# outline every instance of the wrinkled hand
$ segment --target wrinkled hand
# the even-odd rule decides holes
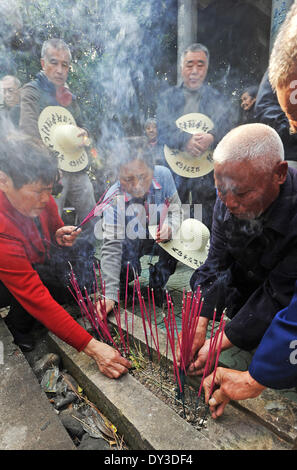
[[[219,388],[213,392],[211,399],[209,396],[211,385],[213,378],[213,373],[204,380],[205,402],[209,404],[212,417],[215,419],[223,414],[225,407],[230,400],[242,400],[250,398],[256,398],[266,388],[260,384],[251,377],[248,371],[244,372],[218,367],[216,373],[215,382],[215,386],[219,386]]]
[[[105,300],[106,312],[107,314],[111,312],[113,309],[115,305],[115,301],[110,299],[102,299],[101,302],[102,306],[104,306],[104,302]],[[101,310],[100,300],[99,302],[98,300],[97,305],[97,311],[100,318],[103,319],[103,314]]]
[[[74,231],[77,228],[74,226],[63,226],[57,230],[55,235],[56,241],[60,246],[64,246],[71,247],[74,243],[76,239],[81,232],[81,229]]]
[[[171,227],[165,224],[163,224],[160,230],[158,227],[156,234],[156,243],[165,242],[171,239],[172,235],[172,231]]]
[[[196,330],[191,353],[191,360],[193,359],[197,351],[199,351],[202,346],[204,345],[205,341],[207,327],[209,319],[202,317],[200,317]],[[178,366],[182,365],[181,364],[180,352],[179,345],[177,345],[176,353],[176,357]],[[181,342],[182,333],[180,333],[179,336],[179,342]]]
[[[198,353],[197,359],[190,364],[188,371],[189,375],[201,375],[203,374],[209,352],[210,346],[210,339],[207,339],[201,348]],[[233,345],[227,337],[224,332],[221,344],[221,351],[232,347]],[[212,363],[208,365],[208,372],[212,368],[217,352],[216,352],[219,344],[217,340],[215,352],[213,352]]]
[[[79,146],[80,147],[90,146],[90,140],[88,136],[88,134],[86,130],[81,128],[78,128],[78,132],[77,137],[81,138],[82,142]]]
[[[188,375],[192,375],[193,376],[198,375],[202,375],[204,371],[204,368],[206,364],[210,346],[210,340],[206,340],[201,348],[199,349],[198,354],[196,360],[191,363],[188,369]],[[209,364],[209,367],[211,367],[211,364]]]
[[[114,379],[118,378],[122,375],[127,373],[131,365],[130,361],[122,357],[120,353],[110,346],[94,339],[91,340],[86,347],[83,352],[94,359],[101,373],[102,373],[108,377]]]
[[[193,135],[188,142],[186,146],[186,151],[192,155],[194,157],[198,157],[206,151],[212,144],[214,140],[214,138],[211,134],[205,133],[199,133]]]

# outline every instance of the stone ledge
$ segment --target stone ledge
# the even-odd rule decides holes
[[[76,449],[72,441],[49,402],[45,394],[42,390],[34,374],[20,349],[13,343],[13,339],[3,320],[0,318],[0,337],[3,344],[4,356],[3,364],[0,363],[0,450],[74,450]]]
[[[153,395],[134,378],[128,374],[117,380],[109,379],[100,373],[94,361],[82,353],[78,353],[71,347],[50,333],[49,338],[50,347],[61,356],[64,366],[78,382],[88,397],[117,428],[119,433],[124,435],[125,442],[134,450],[173,450],[180,449],[185,450],[194,449],[213,450],[217,448],[208,438],[202,435]]]
[[[297,406],[296,402],[290,400],[280,394],[276,391],[271,389],[266,389],[259,397],[238,402],[231,402],[229,406],[233,406],[237,409],[242,411],[247,415],[254,417],[259,423],[278,435],[281,439],[285,439],[289,443],[293,443],[297,438],[296,415],[297,417]],[[138,342],[144,352],[146,351],[145,338],[143,330],[142,321],[139,317],[134,316],[134,327],[133,336]],[[166,335],[162,330],[158,329],[158,334],[160,346],[160,351],[164,359],[166,348]],[[189,382],[197,388],[200,384],[200,379],[196,379],[190,378]],[[109,320],[113,325],[117,325],[114,315],[109,315]],[[125,319],[124,314],[121,314],[121,324],[124,331]],[[223,358],[218,364],[223,367],[228,367]],[[172,365],[172,355],[169,347],[168,359]],[[156,352],[153,346],[151,350],[154,357],[156,357]],[[271,405],[276,407],[270,411],[267,409]],[[128,312],[130,318],[132,314]]]
[[[227,407],[224,416],[219,420],[208,419],[206,429],[199,431],[186,422],[129,374],[117,380],[108,379],[99,372],[94,361],[82,353],[79,353],[50,333],[48,340],[51,347],[62,357],[63,365],[75,378],[83,389],[90,400],[95,404],[118,429],[119,433],[124,435],[125,442],[134,450],[148,450],[152,449],[159,450],[266,450],[274,449],[281,450],[288,450],[291,446],[268,429],[243,410],[232,407]]]

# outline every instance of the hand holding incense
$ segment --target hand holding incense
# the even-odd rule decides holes
[[[57,244],[61,246],[68,247],[72,247],[76,239],[81,232],[81,231],[82,230],[77,227],[71,226],[61,226],[56,232],[55,236]]]
[[[166,218],[170,204],[170,203],[169,199],[165,199],[165,201],[163,209],[160,216],[160,221],[157,228],[156,237],[156,243],[165,242],[171,239],[172,235],[172,230],[170,226],[166,224],[164,224],[164,222]]]

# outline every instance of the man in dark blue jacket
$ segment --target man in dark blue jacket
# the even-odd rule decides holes
[[[230,106],[220,92],[209,85],[205,82],[209,64],[209,51],[203,44],[193,44],[184,51],[181,57],[181,72],[183,80],[181,85],[170,88],[160,96],[157,111],[158,135],[159,143],[172,149],[176,149],[187,152],[193,157],[198,158],[209,149],[213,149],[219,141],[231,127],[231,117]],[[182,204],[189,203],[190,194],[192,204],[202,204],[202,221],[211,229],[212,214],[216,196],[213,179],[213,171],[198,178],[188,178],[174,174],[176,184]],[[201,113],[211,119],[214,125],[213,129],[206,133],[199,133],[192,135],[182,130],[176,126],[176,120],[182,116],[191,113]]]
[[[280,309],[267,330],[254,356],[248,371],[242,372],[221,368],[217,370],[215,382],[218,387],[210,399],[209,392],[213,376],[209,376],[205,382],[206,402],[209,402],[213,418],[220,416],[229,400],[239,400],[256,397],[267,387],[278,389],[296,387],[297,383],[297,283],[293,297],[287,307]],[[269,78],[272,89],[276,91],[276,96],[288,122],[292,136],[297,136],[297,102],[296,98],[297,70],[296,54],[297,46],[296,21],[297,13],[297,1],[292,6],[283,24],[275,41],[270,59],[269,70]],[[292,256],[292,263],[296,263],[296,256]],[[288,281],[283,283],[283,287],[286,288]]]
[[[191,279],[191,286],[194,292],[200,286],[204,299],[196,335],[195,348],[199,355],[190,368],[190,373],[199,374],[204,365],[210,342],[205,339],[207,322],[212,319],[215,307],[219,316],[225,308],[231,321],[226,325],[223,343],[223,350],[234,345],[242,349],[251,350],[257,347],[275,315],[288,305],[293,295],[297,274],[297,171],[290,169],[284,159],[283,145],[276,131],[265,125],[256,123],[244,125],[234,129],[226,135],[218,145],[214,153],[214,173],[218,196],[215,207],[212,234],[208,256],[204,264],[196,270]]]
[[[269,79],[267,70],[262,79],[258,93],[254,112],[256,121],[266,124],[274,128],[278,133],[282,140],[285,151],[285,158],[290,166],[297,168],[297,138],[296,134],[291,134],[289,122],[287,117],[280,106],[276,93],[272,88]]]
[[[281,311],[276,315],[258,347],[251,363],[248,371],[241,371],[219,368],[216,370],[215,384],[221,386],[213,393],[210,399],[209,393],[213,378],[213,374],[207,377],[204,383],[206,403],[208,400],[213,419],[221,416],[227,403],[231,400],[240,400],[257,397],[266,387],[277,389],[285,389],[297,386],[297,323],[296,319],[297,313],[297,285],[293,298],[289,306]]]

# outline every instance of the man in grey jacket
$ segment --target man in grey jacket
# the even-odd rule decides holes
[[[151,159],[147,158],[142,148],[130,139],[120,143],[114,164],[118,171],[118,180],[110,189],[106,195],[106,199],[117,191],[117,195],[113,202],[113,205],[104,212],[103,225],[103,243],[101,259],[101,265],[103,277],[106,287],[105,291],[107,312],[111,311],[118,298],[118,291],[124,295],[128,262],[129,264],[129,282],[141,273],[140,257],[145,254],[159,256],[159,261],[150,268],[150,287],[154,288],[156,303],[161,305],[163,298],[164,288],[170,276],[174,273],[177,261],[164,250],[158,246],[158,242],[164,242],[170,239],[180,226],[182,214],[180,201],[170,170],[162,166],[152,166]],[[148,225],[159,225],[156,236],[156,240],[150,239],[148,233]]]

